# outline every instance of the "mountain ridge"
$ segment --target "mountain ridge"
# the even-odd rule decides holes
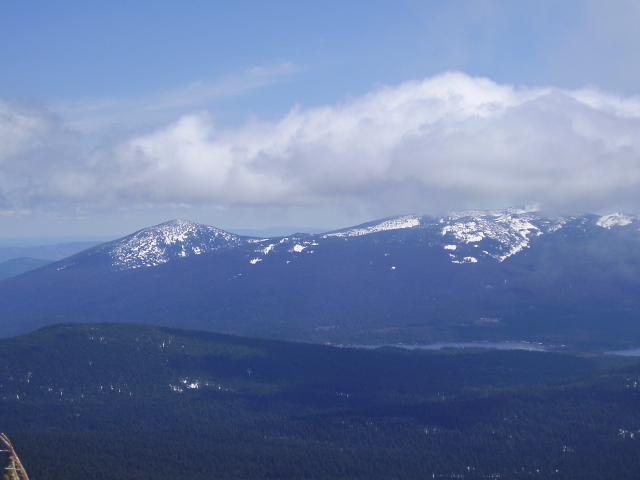
[[[269,253],[284,244],[293,252],[299,253],[311,246],[318,246],[318,241],[334,237],[341,238],[357,237],[382,232],[418,228],[432,230],[441,234],[443,248],[447,249],[453,263],[476,263],[480,257],[490,257],[502,261],[528,248],[532,237],[554,232],[579,219],[585,219],[599,227],[608,229],[640,224],[640,216],[615,213],[603,216],[587,215],[547,218],[538,214],[536,210],[524,208],[511,208],[504,210],[472,211],[458,211],[439,216],[416,214],[390,217],[320,234],[294,234],[289,236],[260,238],[232,234],[216,227],[176,219],[154,226],[145,228],[126,236],[91,249],[91,256],[107,255],[111,257],[111,268],[118,270],[155,266],[173,260],[225,248],[232,248],[250,244],[263,244],[275,238],[276,243],[267,243],[267,247],[254,250],[259,255],[251,259],[254,265]],[[475,252],[464,247],[485,247]],[[469,255],[460,256],[459,248]]]
[[[218,229],[177,222],[152,227],[31,272],[0,282],[0,302],[3,306],[0,335],[8,336],[62,321],[132,321],[269,338],[336,343],[427,343],[461,341],[525,341],[568,344],[581,348],[625,348],[640,345],[640,234],[638,217],[616,214],[608,216],[588,215],[550,219],[523,209],[482,212],[455,212],[446,217],[411,215],[389,218],[322,234],[305,234],[271,238],[227,237]],[[124,249],[134,259],[126,264],[118,260],[116,247],[131,244],[136,248]],[[160,252],[159,257],[135,257],[134,252]],[[212,240],[205,252],[202,241]]]

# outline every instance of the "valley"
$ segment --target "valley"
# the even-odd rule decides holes
[[[471,350],[413,351],[390,347],[367,350],[249,338],[155,326],[122,324],[66,324],[47,327],[34,333],[0,341],[3,357],[0,373],[0,429],[10,436],[32,478],[53,479],[63,473],[70,478],[196,478],[258,479],[267,478],[385,479],[390,478],[551,478],[566,479],[635,478],[640,418],[640,363],[634,358],[528,351]]]

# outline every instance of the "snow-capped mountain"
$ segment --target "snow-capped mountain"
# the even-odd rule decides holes
[[[255,238],[237,236],[213,227],[177,220],[146,229],[28,273],[0,282],[0,336],[24,332],[39,326],[62,321],[136,321],[259,336],[330,342],[422,342],[466,340],[571,340],[578,331],[583,342],[640,341],[640,217],[629,215],[584,215],[550,218],[530,209],[452,212],[441,216],[403,215],[321,234],[297,234],[285,237]]]
[[[483,259],[492,259],[501,262],[530,247],[532,238],[556,232],[568,225],[584,229],[596,226],[608,229],[619,227],[640,227],[640,217],[616,213],[600,217],[590,215],[546,218],[533,209],[512,208],[507,210],[451,212],[443,216],[437,217],[426,215],[407,215],[384,219],[348,228],[317,235],[306,235],[299,237],[285,237],[272,244],[269,239],[255,242],[266,245],[254,249],[256,255],[249,261],[255,265],[271,252],[286,250],[292,253],[314,253],[314,247],[321,247],[325,239],[338,238],[348,240],[357,237],[369,236],[389,232],[403,233],[403,238],[413,232],[420,233],[427,238],[429,246],[438,246],[446,250],[452,263],[477,263]]]
[[[533,209],[512,208],[508,210],[451,212],[443,216],[407,215],[384,219],[322,234],[305,234],[263,239],[239,236],[214,227],[181,220],[174,220],[138,231],[121,239],[101,245],[89,252],[94,261],[99,257],[107,258],[111,270],[122,270],[156,266],[170,261],[221,249],[242,247],[246,249],[247,261],[254,265],[264,260],[272,252],[288,252],[293,256],[313,253],[327,242],[335,239],[352,240],[361,237],[400,234],[403,238],[417,233],[432,247],[438,247],[445,250],[453,264],[477,263],[484,260],[501,262],[529,248],[533,238],[554,233],[568,225],[577,225],[581,228],[600,227],[606,229],[622,227],[632,228],[640,225],[639,217],[617,213],[600,217],[589,215],[581,216],[546,218]],[[57,268],[65,268],[79,260],[74,257]]]
[[[561,228],[569,220],[564,218],[546,219],[533,210],[512,208],[507,210],[451,212],[441,217],[435,217],[423,215],[410,215],[389,219],[376,223],[325,234],[325,238],[330,236],[343,237],[360,236],[382,231],[416,228],[428,229],[434,236],[433,240],[447,250],[453,263],[476,263],[480,257],[489,257],[502,261],[528,247],[531,236],[535,236]]]
[[[144,267],[156,266],[177,259],[225,248],[236,247],[252,241],[252,238],[235,235],[215,227],[182,220],[173,220],[155,226],[146,228],[120,239],[103,244],[89,251],[90,257],[107,257],[111,268],[115,270],[123,270]],[[74,257],[58,268],[64,268],[68,265],[78,261],[78,257]]]

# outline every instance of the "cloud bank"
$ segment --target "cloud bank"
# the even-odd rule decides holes
[[[182,204],[231,208],[274,206],[285,207],[366,205],[375,214],[440,211],[464,208],[491,208],[537,203],[544,208],[566,211],[600,211],[615,207],[640,212],[640,97],[623,97],[593,88],[577,90],[516,87],[454,71],[423,80],[383,87],[340,104],[307,109],[296,107],[278,121],[251,120],[239,128],[218,128],[208,112],[192,113],[156,131],[87,148],[82,138],[67,130],[62,122],[39,109],[5,101],[0,103],[0,208],[7,212],[31,209],[101,210]]]

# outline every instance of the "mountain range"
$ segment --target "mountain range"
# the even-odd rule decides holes
[[[285,237],[259,238],[235,235],[213,227],[174,220],[89,249],[39,269],[0,282],[0,334],[6,337],[62,321],[132,321],[272,338],[337,343],[427,343],[449,341],[528,341],[579,348],[630,347],[640,345],[640,217],[620,214],[547,217],[530,209],[453,212],[443,216],[405,215],[320,234],[296,234]]]

